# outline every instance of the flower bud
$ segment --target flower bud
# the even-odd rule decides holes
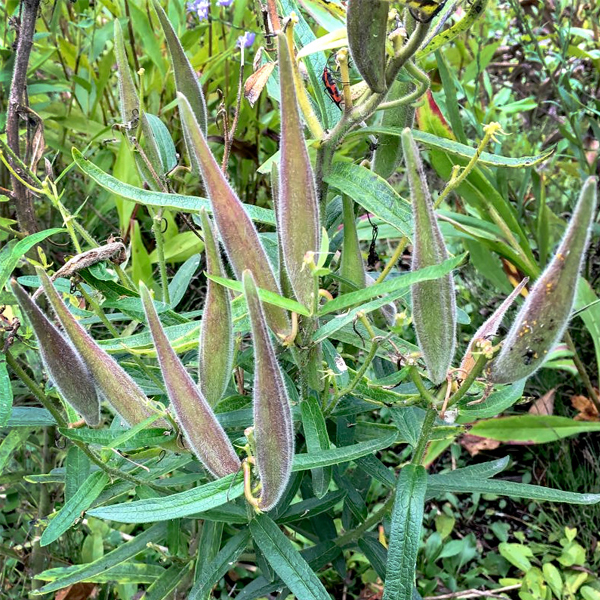
[[[347,12],[347,26],[348,42],[352,58],[360,74],[364,80],[374,92],[381,93],[385,91],[386,87],[385,71],[386,63],[386,53],[385,49],[390,2],[385,0],[349,0]]]
[[[597,177],[589,177],[585,183],[579,199],[564,236],[555,255],[545,270],[535,283],[507,335],[499,354],[490,367],[490,380],[495,383],[511,383],[530,376],[544,363],[548,354],[561,338],[568,323],[576,292],[578,279],[588,244],[597,201]]]
[[[171,405],[187,441],[194,453],[206,468],[217,478],[239,471],[241,464],[232,445],[209,405],[171,346],[160,321],[149,292],[144,284],[140,282],[140,294],[147,320],[155,346],[161,370]]]
[[[412,286],[412,300],[413,320],[419,346],[425,362],[430,380],[435,384],[439,384],[445,379],[455,353],[456,323],[456,311],[453,275],[450,273],[437,279],[418,283]],[[439,264],[448,258],[447,252],[442,235],[437,222],[419,154],[410,130],[406,128],[402,134],[402,143],[410,186],[414,224],[413,250],[411,267],[412,271]]]
[[[199,363],[198,374],[200,391],[211,406],[215,406],[224,394],[231,376],[233,357],[233,326],[229,293],[227,289],[215,282],[209,279],[202,318],[198,357]],[[202,209],[201,216],[205,244],[206,268],[208,274],[224,277],[224,273],[218,246],[211,221],[206,212]]]
[[[193,159],[198,163],[207,193],[212,205],[215,222],[231,264],[237,277],[241,278],[242,272],[249,267],[253,269],[258,287],[280,294],[280,290],[277,281],[255,228],[243,205],[229,184],[210,150],[196,118],[186,97],[178,93],[179,104],[183,127],[193,150]],[[285,310],[270,304],[265,310],[269,325],[280,337],[285,338],[290,332],[290,323]]]
[[[39,350],[42,361],[51,379],[63,398],[83,417],[88,425],[95,426],[100,423],[100,404],[91,375],[73,347],[43,313],[36,304],[20,285],[13,279],[11,283],[12,290],[24,315],[28,318],[38,343]]]
[[[306,146],[302,123],[298,107],[290,52],[285,34],[281,33],[278,36],[278,47],[280,78],[281,108],[281,136],[279,186],[277,215],[285,267],[297,300],[310,310],[314,307],[317,288],[315,279],[310,270],[304,266],[304,258],[307,252],[319,252],[321,232],[320,232],[319,209],[314,177]]]
[[[254,373],[253,398],[254,430],[257,466],[262,487],[258,508],[267,512],[275,507],[282,495],[290,478],[294,452],[294,434],[291,408],[282,373],[276,358],[273,346],[270,340],[263,309],[252,273],[246,269],[243,274],[243,285],[250,319],[253,340],[255,369]]]
[[[37,274],[40,279],[45,293],[68,338],[76,350],[91,375],[97,390],[101,393],[125,422],[131,426],[135,425],[149,418],[157,412],[143,392],[135,382],[114,359],[101,348],[77,321],[71,313],[54,287],[44,270],[36,267]],[[154,426],[167,426],[166,421],[159,419]]]

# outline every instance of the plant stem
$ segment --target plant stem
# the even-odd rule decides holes
[[[466,394],[476,379],[481,373],[487,364],[489,360],[483,353],[478,359],[471,371],[470,371],[460,387],[449,399],[447,405],[448,408],[459,402]]]
[[[165,304],[170,304],[170,297],[168,285],[168,276],[166,268],[164,249],[164,237],[162,229],[162,209],[156,213],[149,208],[149,211],[153,220],[152,230],[155,238],[160,277],[161,280],[162,300]]]
[[[359,539],[367,531],[372,527],[380,522],[388,511],[392,508],[395,498],[395,491],[386,500],[382,507],[365,520],[361,525],[339,537],[335,540],[335,544],[342,547],[352,543]]]
[[[408,238],[404,237],[399,241],[395,251],[386,264],[376,281],[377,284],[383,282],[389,273],[401,257],[409,242]]]
[[[430,406],[436,406],[437,400],[425,386],[424,382],[416,366],[410,366],[409,373],[412,380],[423,399],[427,401]]]

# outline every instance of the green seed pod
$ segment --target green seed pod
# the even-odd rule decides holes
[[[118,363],[101,348],[77,321],[67,307],[42,268],[36,268],[37,275],[40,279],[45,293],[68,338],[76,350],[91,375],[97,389],[127,424],[133,426],[147,419],[158,412],[156,408],[152,407],[148,399],[132,378],[120,367]],[[166,421],[159,419],[153,426],[168,427]]]
[[[43,313],[32,299],[18,283],[13,279],[11,283],[12,290],[24,315],[28,318],[37,340],[42,361],[51,379],[63,398],[83,417],[88,425],[97,426],[100,421],[100,404],[91,375],[73,347]]]
[[[216,477],[222,477],[239,471],[241,464],[232,445],[209,405],[171,346],[160,321],[149,292],[145,285],[140,282],[140,294],[147,320],[155,346],[161,370],[171,405],[187,441],[194,453],[206,468]]]
[[[548,354],[561,338],[567,326],[575,297],[577,282],[589,240],[591,228],[594,219],[597,197],[597,177],[589,177],[585,183],[579,199],[564,236],[553,258],[536,282],[516,318],[504,341],[501,351],[490,367],[490,380],[495,383],[511,383],[530,376],[544,363]]]
[[[230,299],[228,289],[209,279],[202,318],[202,323],[199,344],[199,365],[198,374],[200,391],[211,406],[215,406],[224,394],[231,376],[233,357],[233,328]],[[202,227],[204,236],[207,270],[207,274],[223,277],[224,273],[217,241],[214,233],[212,224],[206,212],[202,209],[201,213]]]
[[[197,161],[213,210],[213,214],[217,228],[230,261],[237,277],[241,278],[242,272],[249,267],[253,269],[258,287],[280,294],[280,289],[256,230],[242,203],[232,189],[212,154],[187,98],[178,92],[179,104],[183,127],[187,132],[193,151],[192,160]],[[270,304],[265,311],[269,325],[282,339],[290,333],[290,323],[285,310]]]
[[[277,361],[267,328],[263,309],[252,273],[246,269],[243,274],[243,285],[251,324],[254,352],[254,393],[253,397],[254,429],[257,465],[262,487],[261,495],[258,502],[258,508],[267,512],[275,507],[286,487],[290,477],[294,453],[294,435],[291,408],[280,367]]]
[[[401,140],[399,136],[381,134],[378,138],[372,161],[372,170],[383,178],[388,179],[393,175],[403,159]],[[412,127],[415,113],[415,108],[408,103],[383,111],[381,127],[396,127],[401,128]],[[404,82],[394,81],[386,97],[386,101],[393,101],[402,98],[410,92],[411,84]]]
[[[456,316],[455,293],[452,272],[437,279],[418,283],[412,286],[412,299],[413,319],[419,347],[423,355],[430,380],[435,384],[439,384],[445,379],[455,353],[456,327]],[[411,133],[407,127],[402,134],[402,143],[411,193],[412,209],[415,229],[413,242],[412,271],[440,264],[449,257],[436,218],[418,150]]]
[[[304,261],[306,252],[319,252],[321,236],[318,201],[313,172],[307,150],[295,91],[292,62],[285,34],[279,33],[278,38],[278,49],[280,76],[281,110],[281,131],[278,209],[278,225],[286,270],[296,297],[307,308],[312,309],[315,303],[317,288],[314,276]]]
[[[385,69],[386,65],[386,53],[385,49],[388,18],[390,2],[385,0],[349,0],[347,11],[347,27],[348,43],[353,61],[364,80],[375,93],[383,93],[386,89]]]

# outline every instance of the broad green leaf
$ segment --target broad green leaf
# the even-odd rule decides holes
[[[9,428],[20,427],[43,427],[56,425],[56,421],[49,411],[43,408],[31,407],[13,407],[12,412],[5,426]]]
[[[66,231],[60,228],[54,228],[32,234],[13,244],[6,244],[0,253],[0,290],[2,290],[7,281],[18,262],[32,247],[49,237],[58,233]]]
[[[65,498],[65,502],[69,501],[83,485],[90,473],[91,462],[89,457],[78,447],[73,445],[68,449],[65,461],[65,488],[64,492]]]
[[[44,595],[69,586],[82,581],[86,581],[93,577],[103,573],[133,557],[146,549],[148,543],[159,543],[166,535],[167,525],[159,522],[127,542],[119,546],[101,558],[91,563],[79,566],[79,568],[71,570],[66,575],[55,580],[32,593],[36,595]],[[46,572],[39,574],[39,579],[43,580]]]
[[[310,316],[310,313],[308,309],[296,301],[291,299],[286,298],[268,290],[262,288],[258,288],[258,294],[261,301],[283,308],[291,312],[295,312],[304,316]],[[243,287],[241,282],[212,275],[206,275],[211,280],[237,292],[243,293]]]
[[[255,543],[259,546],[265,557],[275,571],[295,596],[304,600],[331,600],[329,595],[321,582],[305,560],[275,523],[267,515],[263,514],[255,517],[250,523],[250,532]]]
[[[514,543],[506,543],[504,542],[499,545],[498,549],[501,556],[502,556],[509,562],[521,571],[526,572],[532,568],[532,564],[529,558],[533,558],[533,551],[526,545]]]
[[[149,206],[168,208],[185,212],[197,213],[203,208],[212,213],[211,202],[205,198],[176,194],[170,194],[144,189],[124,183],[108,174],[88,160],[83,155],[77,148],[72,148],[73,158],[80,170],[105,189],[121,197]],[[273,211],[250,205],[244,205],[244,208],[252,220],[275,226],[275,220]]]
[[[386,573],[386,580],[383,600],[412,600],[416,562],[420,541],[424,508],[425,495],[427,487],[427,473],[423,466],[410,464],[402,469],[398,478],[395,502],[393,507]]]
[[[188,594],[188,600],[203,600],[209,596],[211,590],[220,579],[233,567],[244,550],[250,538],[250,530],[246,526],[235,535],[229,539],[227,543],[211,561],[203,566],[201,574]],[[204,560],[200,555],[198,560]]]
[[[96,471],[90,475],[72,497],[68,499],[64,506],[50,522],[48,526],[43,533],[40,542],[40,546],[45,546],[56,540],[69,529],[82,512],[84,512],[98,496],[104,488],[109,482],[109,477],[102,471]]]
[[[193,563],[191,561],[182,565],[177,562],[172,565],[157,579],[150,586],[146,591],[145,595],[143,596],[144,600],[166,600],[173,597],[172,592],[187,575]]]
[[[309,455],[310,454],[320,454],[321,451],[330,449],[330,443],[325,420],[320,403],[313,395],[303,400],[300,404],[304,434]],[[331,467],[312,469],[312,483],[315,496],[320,499],[326,494],[330,484],[332,475]]]
[[[321,316],[356,305],[363,303],[376,296],[392,293],[402,289],[406,289],[417,282],[433,280],[449,273],[463,261],[466,255],[462,255],[449,259],[440,264],[422,269],[417,271],[404,274],[366,288],[338,296],[333,300],[328,302],[321,308],[320,313]]]
[[[447,138],[443,138],[427,132],[413,129],[412,134],[414,139],[428,148],[440,150],[452,155],[464,158],[471,159],[476,155],[477,149]],[[479,159],[480,164],[492,167],[522,168],[531,167],[544,161],[554,154],[553,149],[539,155],[516,158],[507,157],[486,152],[481,153]],[[383,127],[373,126],[371,127],[356,129],[346,137],[383,134],[393,136],[402,136],[402,127]]]
[[[6,426],[11,416],[13,397],[12,387],[8,373],[6,361],[3,356],[0,360],[0,428]]]
[[[292,468],[293,472],[306,470],[344,463],[367,455],[391,446],[397,440],[397,433],[394,429],[392,433],[375,439],[347,446],[322,451],[316,457],[312,454],[296,454]]]
[[[469,433],[478,436],[507,442],[528,443],[534,444],[551,442],[556,440],[586,432],[600,432],[600,422],[578,421],[566,417],[526,414],[516,416],[504,417],[480,421],[473,426]]]
[[[398,229],[401,235],[412,238],[413,226],[410,205],[408,201],[399,196],[389,183],[371,171],[360,165],[351,163],[339,163],[333,165],[331,172],[325,177],[325,182],[342,193],[347,195],[369,212]]]
[[[243,494],[243,485],[241,481],[241,475],[232,474],[220,479],[186,491],[163,497],[153,498],[91,509],[87,514],[99,518],[125,523],[145,523],[170,520],[187,516],[214,508],[235,499]]]
[[[540,486],[518,483],[506,480],[484,479],[477,477],[459,477],[441,480],[441,476],[431,476],[428,486],[428,495],[435,496],[448,492],[457,493],[480,493],[521,498],[541,501],[560,502],[584,505],[600,503],[600,494],[582,494],[552,489]]]
[[[480,419],[484,419],[493,417],[501,413],[516,403],[522,396],[526,380],[521,380],[496,391],[492,393],[480,403],[470,398],[463,403],[460,409],[460,414],[461,422],[471,422]]]

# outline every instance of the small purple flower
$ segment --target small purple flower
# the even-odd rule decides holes
[[[256,34],[253,32],[246,32],[243,36],[238,37],[237,43],[238,47],[250,48],[253,44],[255,40]]]
[[[192,13],[196,13],[200,21],[207,19],[209,15],[210,9],[210,0],[191,0],[187,5],[187,10]]]
[[[228,7],[235,1],[233,0],[217,0],[216,4],[219,6]]]

